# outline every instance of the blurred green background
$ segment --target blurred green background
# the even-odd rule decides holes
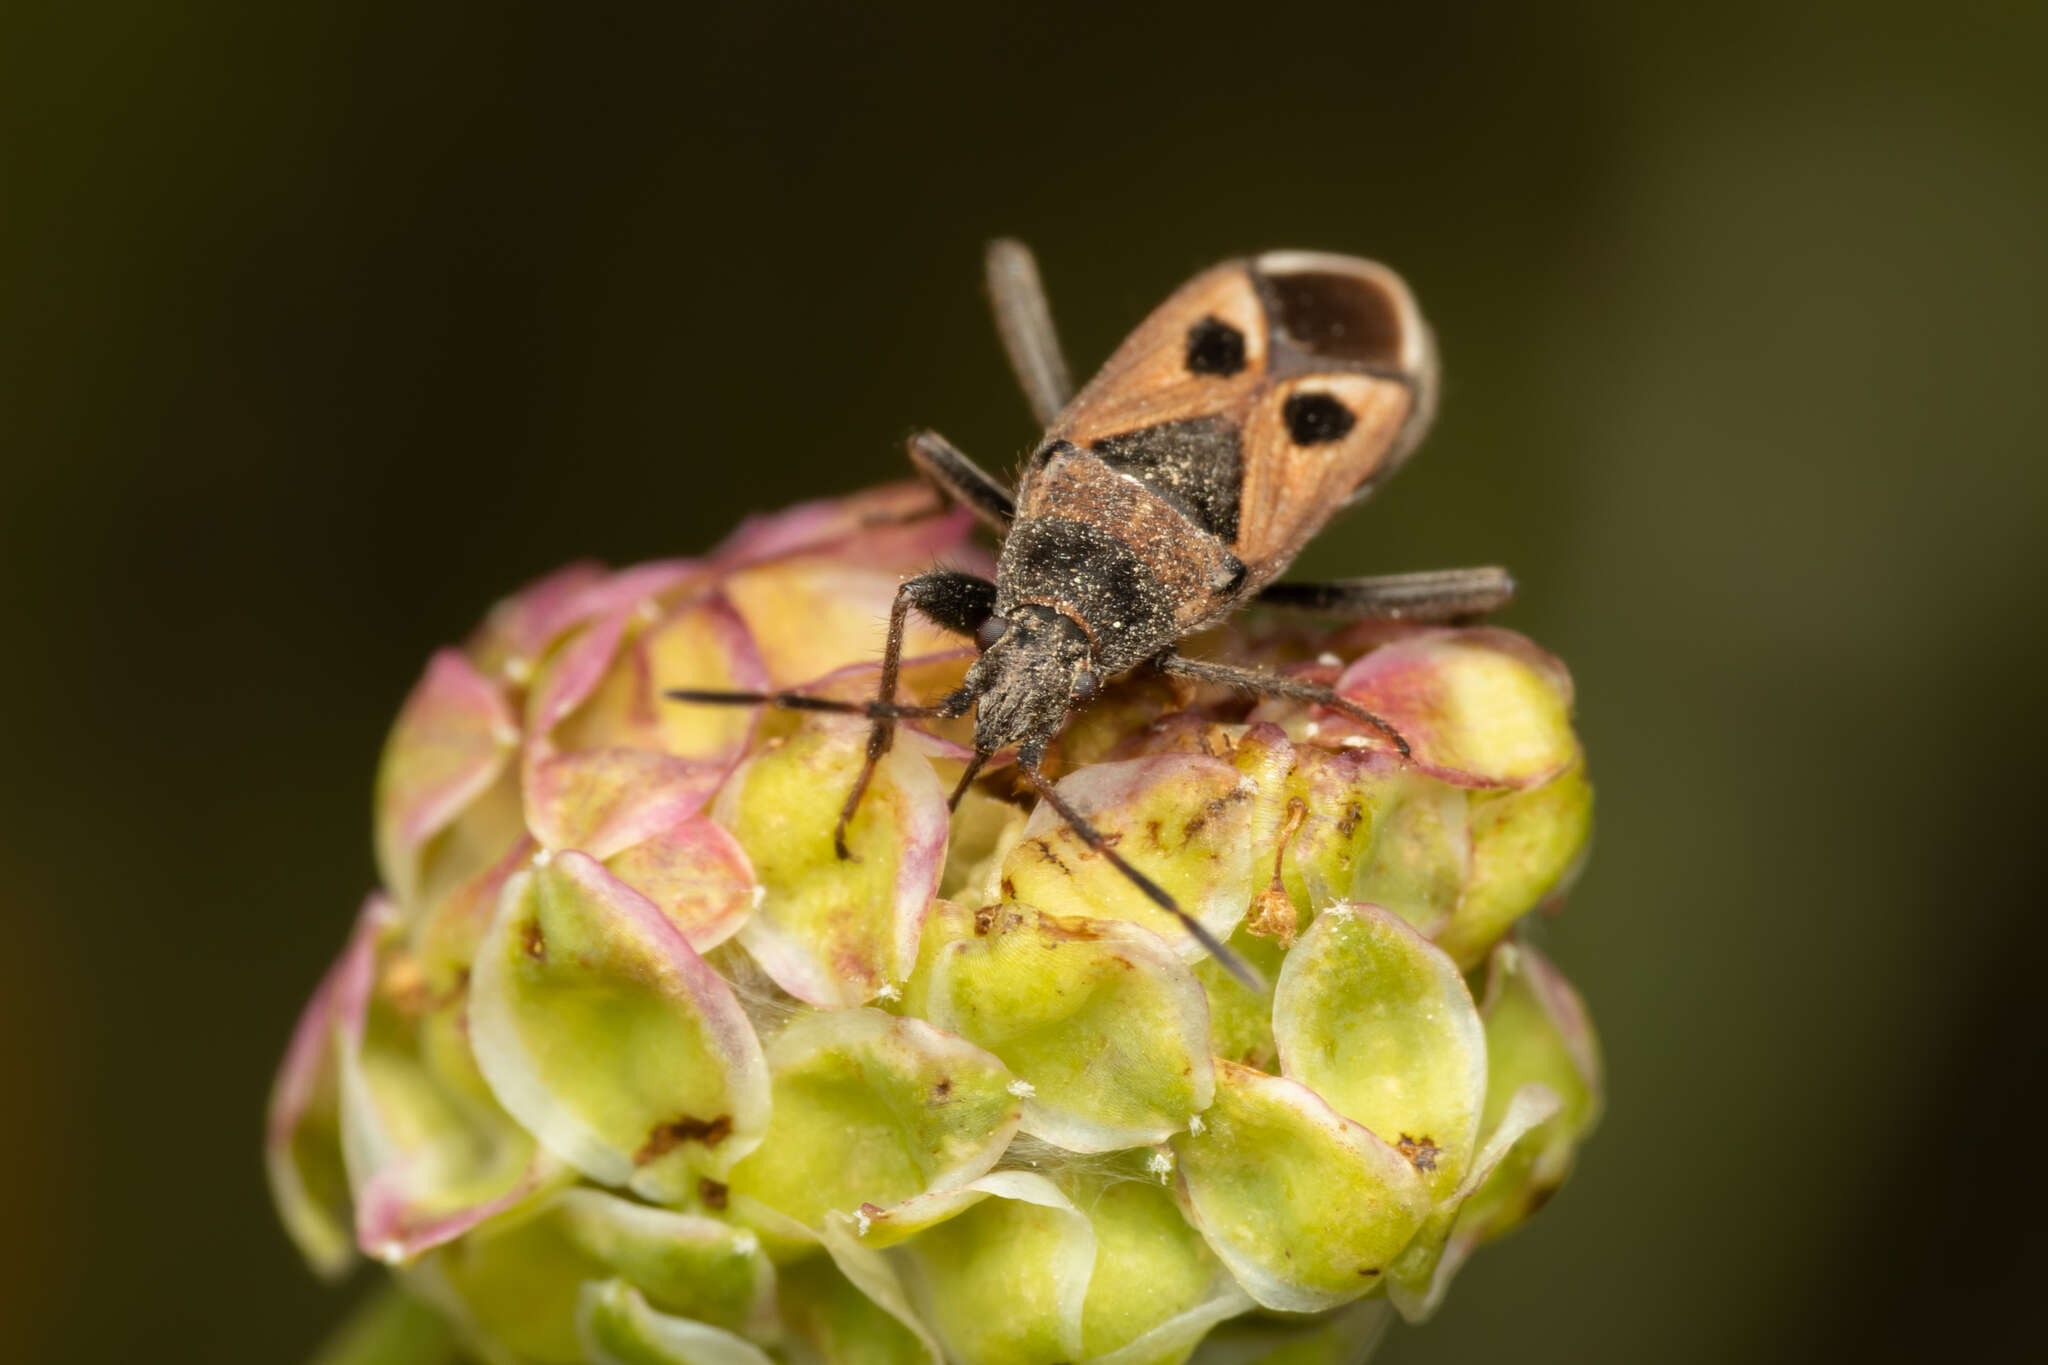
[[[930,423],[999,468],[1035,437],[1002,367],[977,287],[980,242],[1009,231],[1037,245],[1075,361],[1086,369],[1179,280],[1221,256],[1282,245],[1374,254],[1406,271],[1439,329],[1448,369],[1443,416],[1423,459],[1312,547],[1300,571],[1328,575],[1505,561],[1526,590],[1508,619],[1572,662],[1603,806],[1592,871],[1547,940],[1592,1004],[1610,1056],[1612,1107],[1574,1182],[1536,1223],[1469,1266],[1438,1323],[1393,1338],[1385,1362],[2019,1358],[2036,1348],[2042,1197],[2026,1094],[2041,1083],[2039,835],[2048,359],[2048,9],[2038,5],[1182,5],[1166,9],[697,6],[476,11],[395,3],[187,3],[0,8],[0,442],[5,630],[0,963],[1,1354],[25,1361],[295,1361],[347,1302],[303,1271],[267,1210],[258,1152],[260,1105],[289,1024],[369,882],[369,775],[386,723],[427,655],[510,586],[575,555],[621,561],[704,548],[743,512],[900,475],[903,434]]]

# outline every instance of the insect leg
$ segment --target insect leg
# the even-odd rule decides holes
[[[1404,758],[1411,756],[1410,745],[1404,736],[1387,721],[1325,685],[1288,678],[1258,670],[1192,659],[1169,652],[1156,657],[1155,663],[1166,673],[1236,688],[1248,692],[1310,702],[1338,711],[1378,730],[1389,739]]]
[[[1508,570],[1497,566],[1480,567],[1350,579],[1321,583],[1275,583],[1260,591],[1254,600],[1259,604],[1386,619],[1437,622],[1457,621],[1484,616],[1511,603],[1517,586]]]
[[[985,275],[998,330],[1011,367],[1040,426],[1049,427],[1071,399],[1074,389],[1033,255],[1022,242],[1005,237],[989,243],[985,256]]]
[[[1256,994],[1263,994],[1267,988],[1253,969],[1180,906],[1173,896],[1130,864],[1086,818],[1061,795],[1041,771],[1035,758],[1028,760],[1020,753],[1019,768],[1027,781],[1091,850],[1104,858],[1159,908],[1173,915],[1217,962],[1244,986]]]
[[[836,853],[843,860],[851,857],[845,837],[879,762],[893,743],[897,683],[908,611],[914,607],[945,629],[970,637],[994,610],[996,587],[990,582],[958,571],[935,570],[902,582],[892,603],[877,699],[863,764],[842,808],[832,836]],[[941,703],[937,715],[958,715],[973,699],[958,692]]]
[[[945,496],[974,512],[978,518],[1000,534],[1007,532],[1016,512],[1012,494],[936,431],[923,431],[912,436],[908,443],[909,458],[918,471]]]

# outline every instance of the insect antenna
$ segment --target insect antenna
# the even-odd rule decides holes
[[[788,691],[774,692],[668,689],[663,694],[667,699],[689,703],[721,705],[768,705],[791,710],[857,715],[872,719],[893,720],[938,718],[949,714],[942,705],[910,705],[877,701],[848,701]]]
[[[1254,969],[1179,905],[1173,896],[1123,858],[1077,809],[1064,799],[1036,765],[1020,762],[1019,767],[1028,782],[1090,849],[1103,857],[1159,908],[1175,916],[1204,949],[1235,979],[1256,994],[1264,994],[1267,987]]]

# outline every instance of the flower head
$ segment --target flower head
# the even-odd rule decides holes
[[[467,645],[436,654],[397,719],[378,775],[374,835],[382,883],[299,1021],[273,1095],[266,1151],[285,1226],[317,1269],[339,1271],[358,1253],[386,1262],[491,1361],[1177,1361],[1222,1350],[1231,1360],[1369,1329],[1368,1300],[1425,1316],[1464,1256],[1525,1218],[1562,1180],[1599,1107],[1599,1060],[1584,1008],[1554,967],[1514,931],[1521,916],[1562,896],[1587,840],[1591,798],[1563,666],[1516,634],[1488,628],[1240,622],[1193,647],[1329,681],[1408,736],[1412,759],[1340,714],[1133,674],[1069,720],[1046,760],[1062,796],[1272,985],[1251,991],[996,762],[949,816],[946,795],[972,750],[973,718],[907,727],[881,764],[838,857],[831,832],[865,749],[858,718],[672,704],[666,689],[801,689],[847,699],[874,695],[881,625],[899,579],[942,555],[975,566],[960,515],[930,515],[921,489],[893,488],[751,521],[710,556],[613,572],[573,565],[501,603]],[[901,694],[934,697],[958,687],[975,650],[913,624]]]

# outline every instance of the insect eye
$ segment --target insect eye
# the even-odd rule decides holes
[[[1350,432],[1356,421],[1354,414],[1332,395],[1319,392],[1299,392],[1290,396],[1283,406],[1282,417],[1295,444],[1312,445],[1333,442],[1341,439]]]
[[[1246,344],[1244,334],[1237,328],[1210,314],[1202,318],[1189,329],[1186,340],[1185,366],[1189,373],[1227,377],[1240,373],[1246,366]]]
[[[991,614],[978,628],[975,635],[977,646],[985,651],[993,647],[1008,631],[1010,623],[1005,617]]]
[[[1092,670],[1085,668],[1076,673],[1073,683],[1072,698],[1075,705],[1084,705],[1090,702],[1100,693],[1101,685],[1099,676]]]

